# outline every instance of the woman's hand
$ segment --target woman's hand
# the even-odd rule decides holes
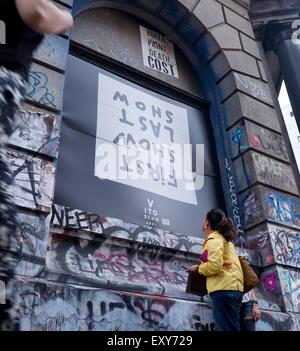
[[[228,266],[232,265],[232,260],[230,259],[225,260],[223,262],[223,266]]]
[[[190,267],[185,271],[189,272],[193,272],[197,270],[199,266],[200,265],[194,265]]]
[[[256,321],[260,319],[261,317],[261,313],[259,307],[259,305],[257,304],[253,304],[253,308],[252,310],[254,317]]]

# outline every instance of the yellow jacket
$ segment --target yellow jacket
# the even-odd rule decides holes
[[[202,263],[199,266],[199,273],[207,276],[207,282],[206,282],[208,293],[220,290],[231,290],[243,292],[244,279],[242,269],[234,246],[232,242],[227,242],[219,232],[215,231],[209,234],[205,241],[201,256]]]

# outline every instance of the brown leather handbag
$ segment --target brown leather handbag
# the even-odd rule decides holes
[[[192,272],[191,271],[188,273],[188,277],[186,289],[186,293],[194,294],[204,296],[202,295],[207,295],[208,293],[206,285],[206,276],[199,274],[198,270]]]
[[[244,294],[248,292],[258,285],[259,282],[259,278],[258,277],[254,271],[248,263],[245,257],[242,256],[238,256],[239,258],[243,273],[244,279]]]

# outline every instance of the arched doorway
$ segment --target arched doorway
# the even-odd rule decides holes
[[[183,236],[201,237],[200,220],[210,208],[224,206],[212,129],[209,114],[209,101],[205,99],[198,77],[187,58],[163,33],[137,17],[114,9],[102,8],[86,9],[77,16],[73,33],[65,86],[64,113],[56,188],[55,203],[70,208],[120,219],[126,222],[138,224],[152,230],[173,232]],[[177,163],[177,155],[183,162],[184,148],[177,152],[162,146],[166,144],[179,146],[192,144],[192,169],[187,169]],[[194,190],[187,189],[187,179],[194,171],[198,184],[193,183]],[[161,154],[154,166],[149,160],[150,150],[152,156]],[[129,155],[128,151],[141,146],[140,155]],[[196,145],[204,145],[204,154],[196,154]],[[84,227],[87,218],[83,215],[77,222]],[[135,179],[146,174],[152,179]],[[198,165],[203,163],[204,170],[199,169]],[[181,166],[182,179],[178,174]]]

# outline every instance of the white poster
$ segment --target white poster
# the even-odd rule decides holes
[[[140,26],[141,44],[142,44],[143,60],[145,66],[160,72],[174,77],[179,78],[178,73],[175,56],[174,50],[174,46],[171,40],[165,36],[150,29]]]
[[[169,198],[191,204],[198,204],[194,188],[190,190],[186,189],[186,178],[179,172],[191,175],[191,166],[187,165],[182,172],[183,160],[180,151],[184,144],[190,144],[187,110],[170,103],[123,83],[118,80],[99,73],[98,94],[97,134],[95,160],[95,176],[101,179],[108,179]]]

